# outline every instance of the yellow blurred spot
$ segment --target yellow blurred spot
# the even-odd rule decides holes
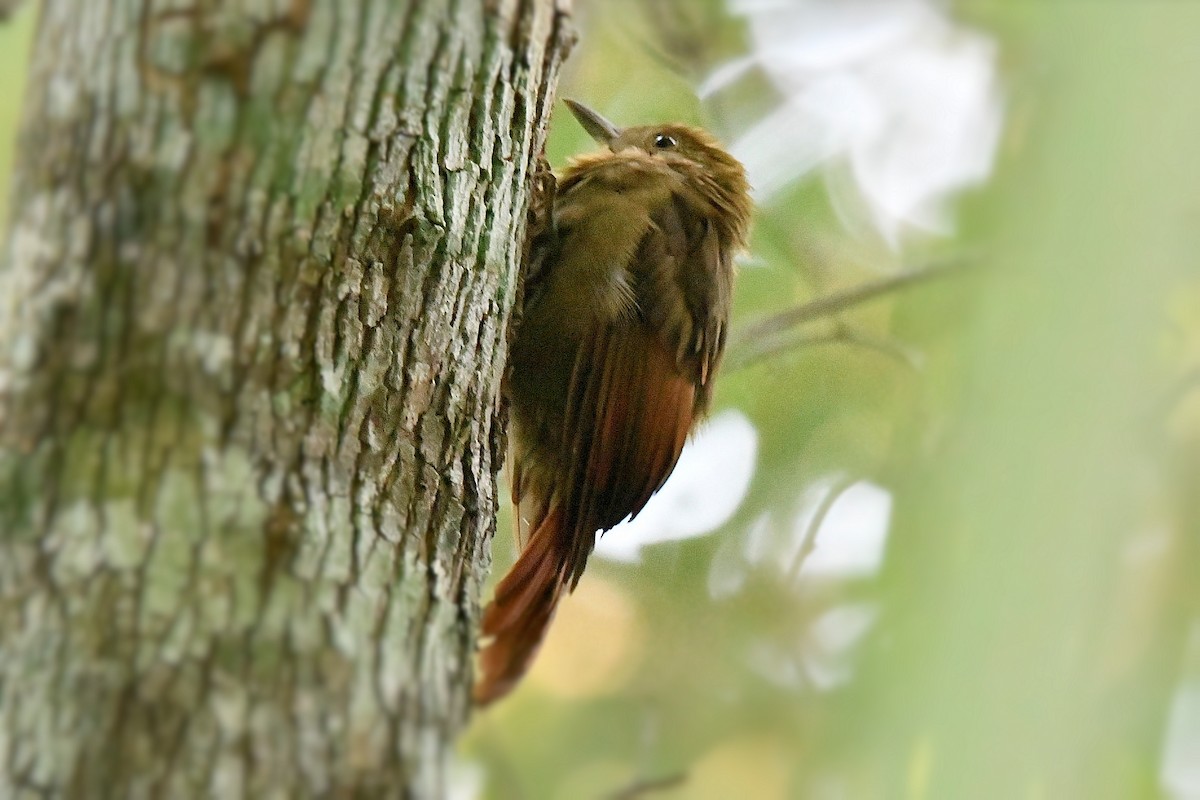
[[[605,580],[588,575],[575,593],[563,601],[543,648],[529,676],[529,681],[541,689],[565,698],[580,698],[612,690],[623,684],[643,650],[644,632],[634,605],[622,591]]]
[[[1170,362],[1183,368],[1200,363],[1200,284],[1176,286],[1168,300],[1168,316],[1170,320],[1170,333],[1166,340],[1166,353]]]
[[[753,798],[757,800],[775,800],[790,797],[789,786],[792,758],[779,740],[764,738],[737,739],[719,746],[707,754],[689,771],[686,782],[681,788],[681,796],[693,800],[728,800],[732,798]]]
[[[928,795],[930,778],[933,766],[934,750],[932,742],[927,738],[922,738],[915,744],[909,764],[908,775],[908,797],[912,800],[920,800]]]
[[[1169,409],[1168,429],[1174,441],[1179,445],[1200,443],[1200,388],[1193,388],[1176,399],[1173,408]]]

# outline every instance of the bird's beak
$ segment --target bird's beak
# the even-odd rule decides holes
[[[622,131],[611,122],[592,109],[578,102],[568,99],[563,99],[587,133],[600,144],[611,145],[615,139],[621,135]]]

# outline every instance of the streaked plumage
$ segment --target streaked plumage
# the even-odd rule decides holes
[[[590,110],[568,101],[581,123],[610,149],[578,158],[563,172],[553,204],[552,225],[535,240],[523,321],[513,348],[509,387],[511,479],[521,556],[499,585],[483,619],[483,634],[491,639],[482,654],[475,700],[484,704],[507,694],[528,668],[564,591],[575,588],[598,533],[639,512],[670,475],[690,430],[707,409],[725,341],[733,279],[733,255],[744,246],[751,208],[743,167],[706,132],[679,124],[617,129]]]

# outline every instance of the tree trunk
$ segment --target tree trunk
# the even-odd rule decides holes
[[[511,313],[518,296],[524,216],[561,60],[570,40],[563,0],[253,0],[183,4],[158,0],[43,0],[0,289],[0,797],[137,797],[442,796],[449,749],[467,714],[480,584],[488,565],[503,437],[497,399]]]

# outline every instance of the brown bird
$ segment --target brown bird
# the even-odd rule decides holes
[[[599,533],[638,513],[672,472],[689,433],[708,406],[726,338],[736,254],[745,244],[752,207],[743,166],[703,130],[678,124],[619,129],[595,112],[568,99],[567,104],[589,134],[608,149],[573,160],[559,180],[548,225],[533,241],[523,320],[512,349],[509,383],[511,485],[520,555],[485,612],[482,627],[488,642],[481,655],[481,677],[475,688],[475,701],[483,705],[507,694],[529,668],[564,591],[574,590]]]

